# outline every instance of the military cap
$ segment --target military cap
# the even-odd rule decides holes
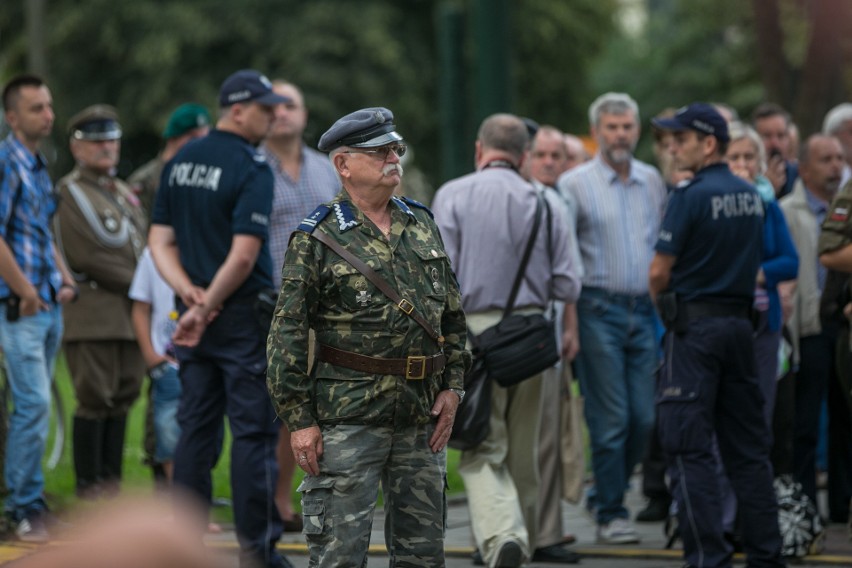
[[[675,115],[669,118],[655,118],[651,120],[653,125],[664,130],[680,131],[693,130],[702,134],[714,136],[721,142],[729,142],[729,136],[727,123],[720,113],[712,105],[705,103],[693,103],[676,111]]]
[[[388,109],[381,107],[373,107],[359,110],[346,115],[335,122],[320,138],[318,146],[319,151],[328,152],[343,146],[351,147],[368,148],[378,147],[396,142],[400,142],[404,139],[395,130],[393,113]]]
[[[255,102],[265,105],[274,105],[291,101],[291,99],[274,93],[271,83],[268,78],[256,70],[246,69],[235,72],[227,78],[220,87],[219,102],[221,107],[227,107],[238,103]]]
[[[102,104],[97,104],[88,107],[74,115],[69,121],[68,126],[69,134],[73,139],[94,141],[113,140],[121,139],[122,131],[119,123],[117,110],[113,106]]]
[[[185,103],[176,108],[169,118],[163,134],[164,139],[176,138],[192,130],[211,125],[211,118],[207,110],[204,106],[193,103]]]

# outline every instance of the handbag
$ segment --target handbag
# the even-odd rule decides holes
[[[474,357],[473,363],[465,376],[464,384],[465,396],[457,410],[453,427],[448,444],[452,448],[463,451],[475,448],[485,440],[490,432],[491,397],[492,383],[488,376],[483,359]]]
[[[572,386],[573,376],[570,364],[566,360],[563,364],[560,380],[561,399],[560,420],[560,449],[562,488],[562,497],[570,503],[575,504],[579,503],[583,494],[586,472],[583,411],[583,399],[580,394],[572,392]]]
[[[483,359],[488,375],[503,387],[510,387],[536,375],[557,363],[560,358],[554,321],[554,308],[551,302],[550,319],[541,314],[511,314],[536,239],[542,216],[542,207],[547,210],[548,250],[550,250],[550,233],[551,221],[550,210],[541,193],[538,193],[534,223],[501,320],[472,339],[474,347],[473,353],[474,357]]]

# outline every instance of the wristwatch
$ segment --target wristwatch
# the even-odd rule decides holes
[[[450,388],[446,390],[448,390],[456,394],[459,398],[459,402],[460,404],[463,400],[465,395],[465,391],[463,389],[451,388]]]

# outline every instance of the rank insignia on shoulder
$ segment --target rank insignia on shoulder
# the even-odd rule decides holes
[[[350,206],[347,202],[337,202],[332,205],[338,222],[339,231],[344,232],[358,225],[359,223],[355,218],[355,216]]]
[[[410,206],[415,207],[423,210],[427,212],[431,218],[435,218],[432,212],[427,206],[420,202],[405,196],[395,197],[393,198],[399,203],[401,208],[411,216],[413,212],[407,207]]]
[[[309,215],[303,220],[297,228],[297,230],[303,231],[308,233],[312,233],[316,227],[330,212],[331,208],[325,205],[320,205]]]
[[[849,209],[846,207],[835,207],[832,212],[830,217],[832,221],[843,222],[847,221],[849,214]]]

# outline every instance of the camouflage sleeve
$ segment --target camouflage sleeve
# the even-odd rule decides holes
[[[462,310],[460,292],[453,276],[453,285],[447,297],[447,303],[442,318],[442,330],[445,340],[445,346],[444,350],[447,357],[447,365],[444,372],[444,381],[443,388],[451,388],[464,389],[464,376],[471,364],[471,354],[465,348],[467,333],[465,316]]]
[[[467,334],[466,319],[462,307],[462,300],[457,278],[450,265],[449,267],[450,275],[446,305],[442,316],[441,331],[445,339],[444,351],[447,357],[447,364],[444,372],[442,388],[449,388],[464,389],[464,376],[471,365],[471,353],[466,348]],[[444,244],[437,225],[430,219],[435,234],[443,250]]]
[[[267,384],[275,411],[291,431],[307,428],[316,424],[313,408],[313,382],[308,373],[308,338],[310,323],[316,311],[319,274],[318,262],[321,257],[317,249],[319,243],[303,232],[297,231],[292,238],[285,256],[285,261],[282,270],[282,282],[267,342],[267,355],[268,359]]]
[[[829,208],[821,229],[818,248],[819,254],[835,251],[852,243],[852,198],[852,182],[849,182],[836,197]]]

